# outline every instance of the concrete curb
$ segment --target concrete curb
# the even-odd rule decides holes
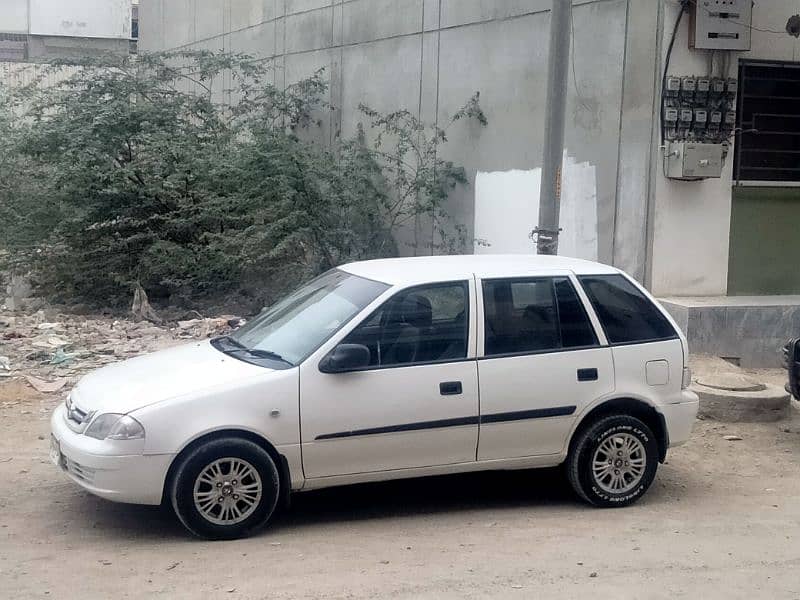
[[[713,385],[704,385],[699,382],[694,382],[690,388],[698,394],[700,400],[699,415],[724,422],[771,422],[789,418],[791,406],[789,393],[777,386],[758,383],[751,386],[735,385],[733,389],[726,389]],[[737,385],[741,380],[741,375],[735,374]]]

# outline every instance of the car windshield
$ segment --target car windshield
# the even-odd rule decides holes
[[[304,285],[285,298],[264,311],[246,325],[229,336],[233,344],[252,355],[271,358],[295,365],[302,361],[338,330],[388,288],[386,284],[359,277],[334,268]]]

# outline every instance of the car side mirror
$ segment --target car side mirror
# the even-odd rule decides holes
[[[369,348],[360,344],[348,344],[344,343],[337,346],[319,363],[319,370],[324,373],[337,373],[351,371],[361,369],[369,366],[371,356]]]

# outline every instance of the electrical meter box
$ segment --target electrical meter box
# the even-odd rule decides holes
[[[723,145],[710,143],[680,142],[674,142],[669,145],[666,161],[666,177],[673,179],[686,179],[691,180],[703,178],[720,178],[723,161]]]
[[[752,11],[752,0],[695,0],[691,2],[689,46],[693,48],[700,49],[750,51],[751,41]]]

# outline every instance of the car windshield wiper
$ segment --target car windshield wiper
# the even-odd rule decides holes
[[[237,340],[236,340],[229,336],[221,336],[213,340],[229,347],[225,349],[228,352],[242,352],[257,358],[264,358],[281,362],[294,366],[292,362],[286,359],[279,354],[268,350],[249,348]]]
[[[289,364],[294,364],[289,361],[277,353],[268,350],[256,349],[245,349],[251,355],[260,358],[266,358],[280,361]]]
[[[245,351],[249,350],[245,345],[240,342],[229,336],[222,336],[215,339],[217,341],[233,346],[238,349],[245,350]]]

